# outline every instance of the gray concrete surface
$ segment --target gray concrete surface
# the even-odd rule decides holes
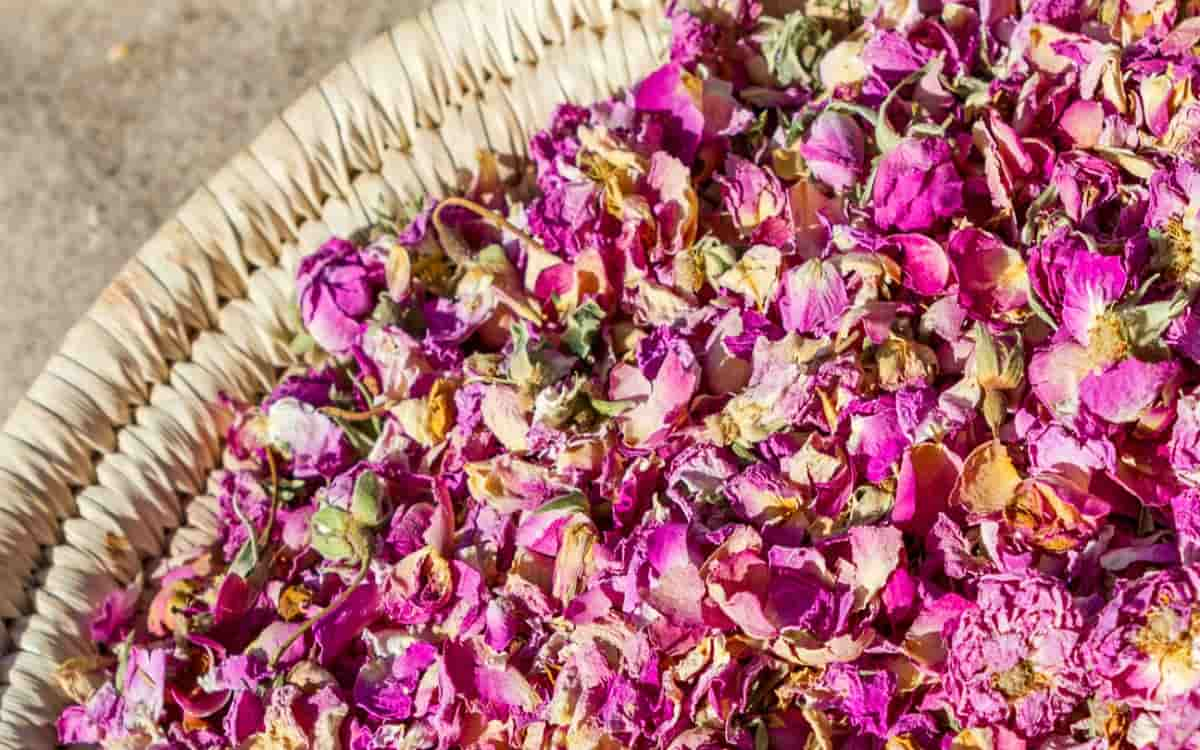
[[[0,363],[0,419],[5,417],[72,325],[123,263],[197,185],[246,143],[281,109],[362,43],[431,0],[0,0]]]

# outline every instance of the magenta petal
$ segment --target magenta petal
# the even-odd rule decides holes
[[[949,645],[947,664],[940,686],[959,721],[972,726],[1011,725],[1028,737],[1046,734],[1090,694],[1090,676],[1084,668],[1078,647],[1084,632],[1084,619],[1068,592],[1058,581],[1035,573],[1020,575],[1000,575],[983,577],[977,598],[978,606],[965,612],[952,626],[944,629]],[[1008,699],[1004,691],[1021,691],[1024,699],[1018,703]],[[1020,680],[1030,671],[1042,679],[1032,684]]]
[[[919,600],[919,586],[918,579],[905,568],[897,568],[890,577],[880,597],[889,618],[894,623],[910,619]]]
[[[834,695],[838,696],[835,706],[849,718],[849,723],[860,732],[880,738],[887,736],[890,728],[889,723],[890,704],[897,686],[897,678],[893,673],[886,670],[861,671],[857,665],[841,663],[830,665],[824,674],[824,680]]]
[[[1168,445],[1170,462],[1173,469],[1183,476],[1200,477],[1200,398],[1194,395],[1188,395],[1179,399],[1176,408],[1176,419]]]
[[[772,229],[768,223],[776,219],[785,220],[785,226],[773,227],[774,231],[791,232],[791,225],[788,198],[779,180],[772,171],[759,166],[751,161],[731,154],[726,158],[724,174],[718,175],[714,178],[720,186],[725,209],[733,218],[735,226],[747,234],[761,227]]]
[[[818,179],[839,191],[845,190],[857,182],[861,177],[864,154],[864,134],[852,116],[827,110],[818,116],[812,127],[808,140],[802,146],[800,151],[809,167]]]
[[[204,717],[210,716],[224,708],[230,699],[230,691],[224,690],[213,692],[196,691],[189,694],[170,686],[169,690],[172,700],[191,716]]]
[[[902,231],[917,231],[930,229],[942,220],[958,213],[963,206],[963,182],[953,162],[950,148],[945,141],[931,138],[907,138],[883,158],[878,167],[873,189],[874,221],[883,229],[898,229]]]
[[[217,593],[217,599],[213,607],[214,615],[214,624],[218,626],[237,620],[245,615],[253,603],[253,598],[254,593],[242,577],[233,573],[226,575]]]
[[[901,562],[903,551],[903,538],[900,530],[890,526],[854,526],[849,533],[853,561],[855,569],[854,579],[856,597],[865,596],[868,600],[884,588],[889,578]],[[866,602],[856,601],[860,606]]]
[[[669,63],[648,76],[637,86],[634,99],[637,109],[648,112],[657,112],[666,115],[668,119],[666,144],[671,152],[683,162],[690,163],[694,157],[704,129],[704,115],[683,80],[684,70],[676,63]]]
[[[100,644],[110,645],[124,638],[131,628],[141,591],[139,586],[132,584],[127,587],[116,589],[108,594],[94,613],[89,624],[90,633],[93,640]]]
[[[1102,255],[1090,252],[1080,252],[1075,254],[1066,276],[1066,283],[1062,303],[1062,323],[1064,328],[1077,341],[1085,345],[1089,343],[1090,330],[1100,316],[1107,311],[1109,306],[1119,300],[1125,289],[1127,278],[1121,257]]]
[[[129,665],[122,695],[127,703],[136,705],[138,714],[151,722],[158,721],[163,713],[167,680],[167,651],[161,648],[150,650],[139,647],[135,647],[130,650]]]
[[[922,537],[927,533],[940,513],[945,510],[952,490],[962,468],[962,460],[941,443],[923,443],[912,447],[906,451],[902,460],[897,484],[895,505],[892,510],[892,520],[901,529]]]
[[[1123,423],[1136,421],[1159,397],[1164,385],[1179,372],[1179,364],[1173,361],[1150,363],[1130,357],[1103,371],[1088,375],[1080,385],[1081,402],[1093,413],[1109,422]]]
[[[750,527],[739,527],[711,557],[704,567],[708,595],[722,612],[751,638],[770,638],[777,634],[777,628],[768,615],[767,608],[770,580],[770,570],[765,560],[760,556],[761,538]]]
[[[112,683],[105,683],[92,696],[85,706],[68,706],[57,720],[58,740],[64,744],[94,744],[102,742],[110,730],[117,729],[121,720],[122,698]]]
[[[1079,410],[1080,385],[1090,372],[1092,365],[1086,349],[1077,343],[1067,341],[1036,352],[1029,363],[1028,374],[1034,393],[1044,406],[1063,420],[1073,420]]]
[[[481,666],[475,671],[475,685],[481,700],[489,712],[498,718],[505,719],[512,717],[526,716],[534,711],[544,700],[519,671],[511,667]]]
[[[865,415],[854,415],[851,419],[851,432],[846,446],[850,453],[863,467],[866,478],[870,481],[877,482],[890,475],[897,460],[901,458],[909,441],[900,429],[899,418],[894,399],[881,399],[872,408],[872,413]]]
[[[837,328],[842,314],[849,306],[849,299],[844,282],[833,265],[817,259],[811,259],[800,266],[792,269],[785,276],[783,292],[779,301],[780,314],[785,330],[802,333],[827,333]]]
[[[322,665],[332,664],[351,642],[358,638],[364,628],[378,618],[382,611],[379,590],[373,582],[368,581],[359,585],[339,607],[321,619],[312,629],[317,648],[318,659]]]
[[[853,603],[846,586],[840,591],[832,590],[810,572],[804,569],[806,553],[817,554],[811,549],[772,547],[769,557],[771,569],[769,596],[770,609],[782,628],[801,628],[822,639],[831,638],[844,628]]]
[[[623,416],[623,434],[627,443],[634,446],[653,447],[667,435],[682,416],[685,408],[695,394],[699,384],[700,368],[695,356],[686,340],[682,338],[671,339],[668,351],[653,379],[649,397]]]
[[[1175,351],[1196,363],[1200,363],[1200,306],[1193,303],[1180,315],[1172,321],[1163,338],[1172,346]]]
[[[1200,490],[1189,488],[1173,497],[1171,503],[1171,509],[1180,560],[1185,565],[1200,563]]]
[[[418,685],[426,669],[436,661],[438,656],[437,649],[429,643],[417,642],[410,645],[402,655],[371,662],[358,672],[353,689],[354,703],[376,719],[402,721],[407,720],[413,716],[415,699]]]
[[[263,629],[247,649],[248,653],[257,650],[267,658],[274,657],[285,642],[289,640],[295,632],[301,628],[302,624],[298,622],[291,623],[279,620],[272,623]],[[290,666],[305,658],[308,648],[308,636],[302,636],[293,641],[286,651],[278,658],[278,662],[281,667]]]
[[[240,690],[235,693],[225,718],[223,727],[227,738],[231,743],[238,745],[264,728],[265,709],[261,700],[254,690]]]
[[[950,259],[944,248],[936,241],[923,235],[915,234],[900,234],[887,238],[889,242],[898,246],[902,253],[903,284],[919,294],[930,296],[940,294],[950,281],[952,269]]]
[[[1019,251],[1007,245],[994,234],[970,226],[954,231],[949,240],[949,249],[959,281],[959,302],[981,319],[1025,308],[1028,302],[1029,280],[1024,261]]]
[[[1102,134],[1104,119],[1103,105],[1096,101],[1079,100],[1073,103],[1063,114],[1059,121],[1059,126],[1073,141],[1078,148],[1092,148],[1099,142]]]

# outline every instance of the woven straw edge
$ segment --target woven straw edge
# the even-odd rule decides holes
[[[265,391],[292,358],[284,343],[294,335],[291,282],[297,260],[334,233],[345,234],[364,224],[376,195],[387,205],[455,190],[480,147],[524,157],[524,144],[559,101],[589,102],[614,93],[649,72],[664,57],[669,37],[659,0],[446,0],[378,37],[304,94],[194,194],[127,264],[78,324],[16,407],[0,434],[0,553],[8,562],[0,576],[0,748],[54,748],[53,721],[66,703],[52,679],[58,662],[95,653],[86,628],[88,614],[109,591],[132,580],[155,558],[213,540],[220,443],[231,414],[216,401],[220,392],[250,401]]]

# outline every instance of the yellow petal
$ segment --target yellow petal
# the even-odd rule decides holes
[[[998,441],[992,441],[974,449],[964,463],[957,494],[959,501],[974,513],[986,514],[1000,511],[1009,506],[1022,480],[1004,445]]]

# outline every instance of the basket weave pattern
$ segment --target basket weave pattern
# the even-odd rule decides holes
[[[216,402],[219,392],[254,401],[293,360],[286,344],[296,333],[292,309],[294,265],[332,234],[349,234],[386,208],[458,187],[480,148],[520,158],[529,135],[546,123],[558,101],[590,102],[630,85],[664,58],[669,39],[660,0],[447,0],[377,38],[299,99],[191,197],[126,266],[77,325],[14,411],[0,435],[0,650],[0,750],[55,747],[54,721],[66,702],[54,683],[53,670],[64,660],[94,653],[86,622],[95,605],[114,588],[127,584],[158,557],[214,540],[216,525],[213,479],[230,415]]]

